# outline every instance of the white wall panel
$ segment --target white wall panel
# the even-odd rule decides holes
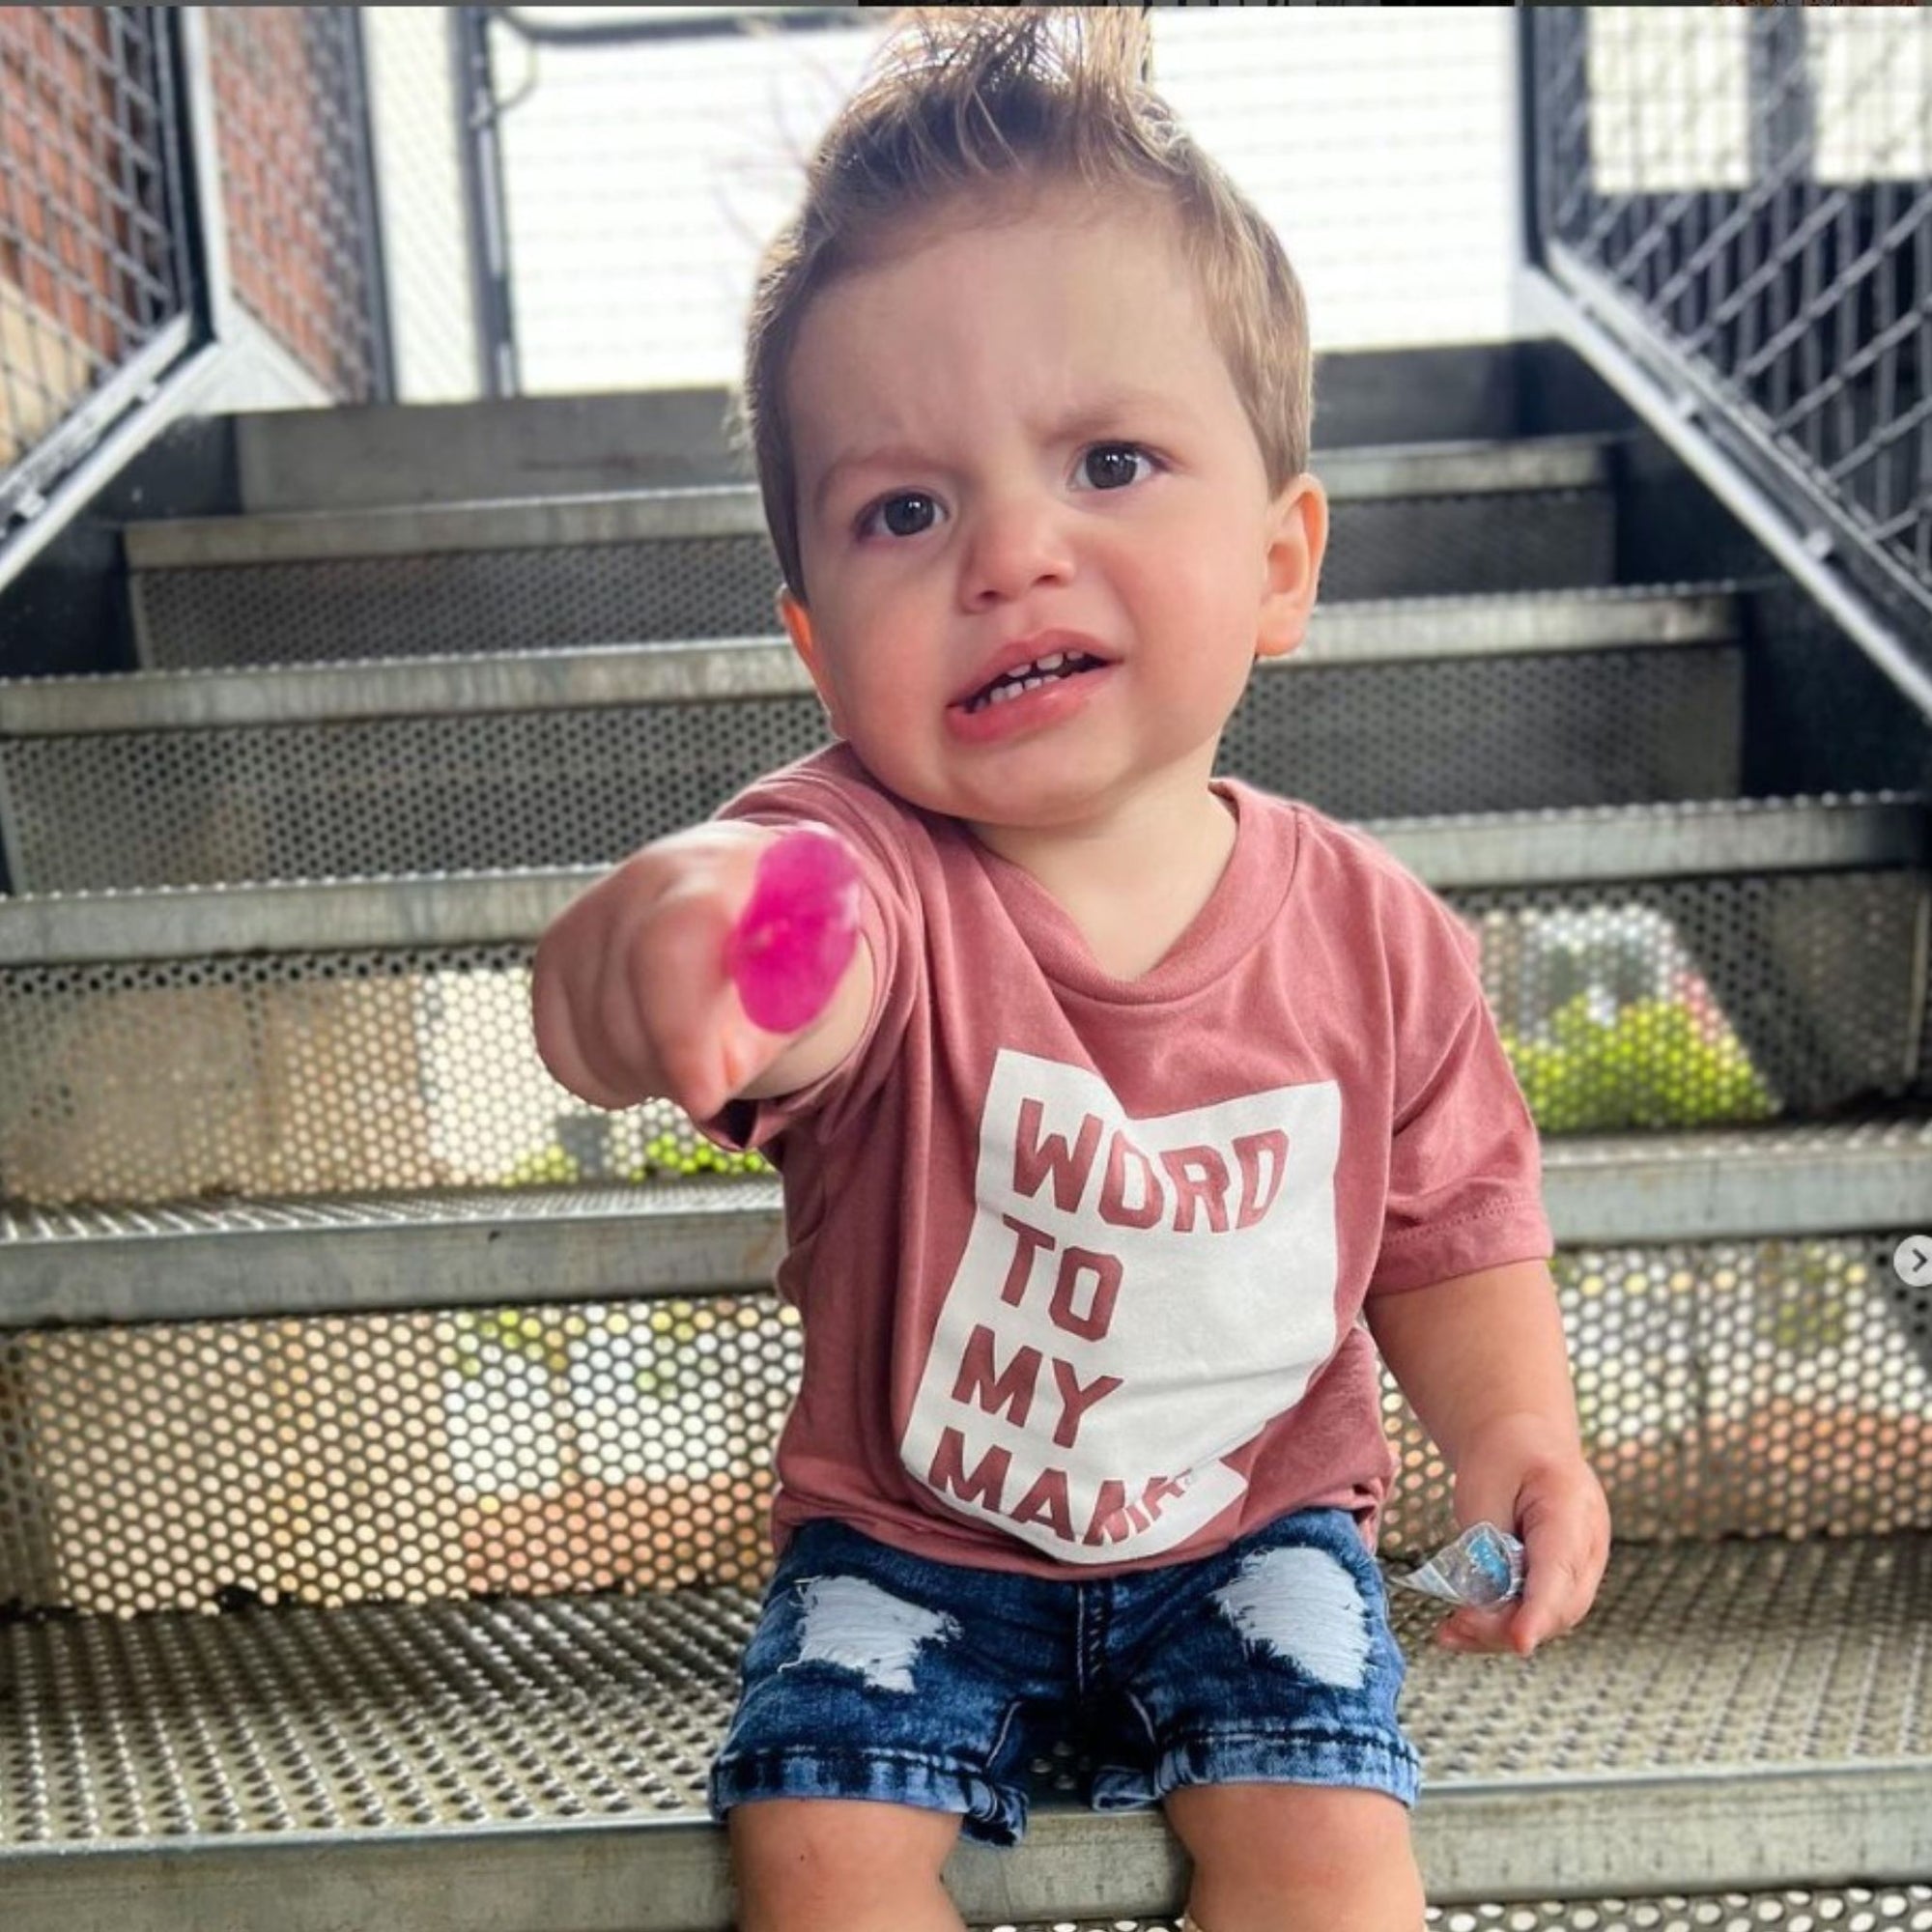
[[[804,162],[876,43],[875,28],[572,48],[529,45],[499,24],[492,39],[498,93],[516,98],[502,125],[516,325],[526,388],[559,392],[736,380],[743,317],[758,248],[797,203]],[[1307,286],[1318,348],[1492,339],[1507,334],[1515,224],[1509,10],[1267,9],[1170,10],[1156,14],[1156,83],[1277,226]]]

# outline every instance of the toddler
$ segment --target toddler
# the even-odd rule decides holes
[[[1452,1615],[1446,1644],[1526,1654],[1584,1615],[1605,1569],[1608,1515],[1582,1454],[1551,1278],[1536,1136],[1484,1004],[1473,939],[1442,902],[1364,834],[1213,769],[1253,663],[1296,649],[1315,605],[1328,509],[1309,465],[1311,358],[1300,289],[1276,236],[1147,87],[1139,10],[923,11],[900,26],[812,159],[805,205],[763,258],[741,402],[783,581],[779,610],[838,740],[631,859],[561,914],[538,948],[533,1000],[539,1051],[566,1087],[611,1109],[668,1094],[721,1146],[763,1149],[782,1175],[787,1246],[777,1285],[804,1318],[804,1380],[778,1451],[777,1564],[710,1791],[729,1828],[744,1932],[919,1932],[960,1925],[939,1875],[957,1835],[1010,1845],[1026,1829],[1028,1764],[1060,1739],[1082,1746],[1095,1808],[1161,1805],[1191,1858],[1190,1923],[1202,1932],[1417,1932],[1425,1902],[1408,1834],[1419,1764],[1396,1716],[1404,1669],[1372,1549],[1393,1465],[1379,1416],[1378,1347],[1455,1472],[1458,1520],[1492,1520],[1527,1542],[1527,1596],[1508,1610]],[[724,961],[763,852],[801,826],[836,837],[857,869],[860,941],[821,1010],[788,1035],[751,1022]]]

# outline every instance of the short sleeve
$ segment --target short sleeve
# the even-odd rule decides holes
[[[1381,1246],[1368,1291],[1369,1295],[1404,1292],[1515,1261],[1549,1258],[1554,1248],[1542,1198],[1540,1148],[1535,1124],[1501,1042],[1481,984],[1479,942],[1452,910],[1432,895],[1435,916],[1421,922],[1420,953],[1400,980],[1430,988],[1413,1002],[1417,1019],[1406,1029],[1399,1024],[1398,1094]]]
[[[815,1131],[827,1140],[843,1132],[864,1110],[891,1064],[912,1002],[909,982],[920,954],[916,897],[901,848],[903,835],[895,820],[895,808],[860,785],[826,771],[827,753],[757,781],[716,812],[716,818],[785,828],[811,826],[837,833],[854,856],[862,879],[861,943],[868,948],[874,968],[872,997],[860,1037],[842,1062],[810,1086],[791,1094],[730,1102],[717,1114],[693,1123],[708,1141],[732,1152],[765,1148],[798,1121],[813,1116]]]

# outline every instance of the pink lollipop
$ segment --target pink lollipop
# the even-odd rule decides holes
[[[838,984],[858,939],[861,884],[852,860],[837,838],[803,828],[784,835],[765,851],[757,865],[753,895],[726,942],[725,963],[748,1015],[758,1027],[777,1034],[798,1031],[818,1013]]]

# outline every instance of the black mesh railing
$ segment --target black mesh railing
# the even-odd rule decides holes
[[[1932,15],[1915,8],[1529,9],[1525,92],[1532,182],[1529,217],[1541,264],[1669,389],[1678,407],[1800,526],[1812,555],[1833,558],[1932,665]]]
[[[77,506],[86,476],[166,420],[196,353],[255,324],[314,386],[318,401],[371,402],[393,390],[360,22],[355,8],[54,7],[0,7],[0,583],[16,572]]]
[[[38,462],[187,313],[189,301],[172,43],[178,26],[165,7],[0,7],[0,517],[32,515],[57,463]]]

